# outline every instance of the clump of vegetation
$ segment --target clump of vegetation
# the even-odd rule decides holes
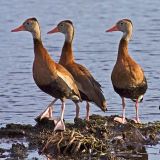
[[[146,144],[153,145],[158,143],[160,135],[160,122],[156,122],[144,124],[136,124],[131,120],[126,120],[129,122],[125,124],[120,124],[114,121],[114,116],[106,117],[108,116],[103,117],[98,115],[92,115],[89,122],[80,119],[76,119],[74,124],[68,123],[66,125],[66,131],[62,132],[53,132],[53,122],[45,120],[45,122],[39,123],[36,126],[11,124],[6,126],[6,128],[0,128],[0,137],[16,137],[16,131],[17,133],[17,137],[21,136],[26,138],[29,143],[29,147],[36,150],[38,149],[40,154],[45,154],[48,158],[57,157],[60,159],[80,159],[84,160],[91,159],[97,159],[97,158],[105,160],[118,160],[119,158],[124,159],[135,159],[136,156],[139,159],[147,159],[148,156],[145,147]],[[18,155],[13,153],[17,151],[12,148],[11,151],[13,155]],[[20,149],[24,151],[22,145]]]

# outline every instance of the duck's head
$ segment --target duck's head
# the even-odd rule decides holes
[[[10,31],[13,32],[23,31],[27,31],[31,32],[34,38],[40,38],[40,27],[38,22],[36,18],[30,18],[26,20],[23,22],[23,24],[16,28]]]
[[[62,21],[53,29],[46,34],[48,34],[57,33],[55,32],[60,32],[64,34],[66,38],[67,41],[72,41],[74,33],[74,27],[72,21],[68,20],[63,20],[65,21]]]
[[[132,34],[133,25],[131,21],[132,20],[126,19],[121,19],[123,20],[119,20],[116,24],[117,25],[115,25],[109,29],[105,31],[108,32],[119,31],[123,32],[123,38],[127,40],[129,40]]]

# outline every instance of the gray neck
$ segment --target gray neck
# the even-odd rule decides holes
[[[33,32],[32,33],[33,38],[36,39],[40,40],[41,38],[41,34],[40,27],[37,25],[36,25]]]
[[[69,43],[72,43],[74,34],[74,29],[72,28],[71,27],[65,35],[65,41]]]
[[[132,32],[131,31],[127,31],[123,33],[123,37],[122,38],[126,40],[128,43],[130,41],[132,34]]]
[[[122,38],[126,40],[128,43],[130,39],[131,39],[132,33],[132,28],[133,30],[132,25],[129,25],[126,29],[124,33],[123,31],[123,37]]]

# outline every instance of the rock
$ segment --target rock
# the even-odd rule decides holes
[[[15,143],[17,144],[12,144],[12,146],[10,150],[11,152],[11,157],[12,157],[16,159],[25,159],[23,158],[27,157],[27,149],[23,144]]]

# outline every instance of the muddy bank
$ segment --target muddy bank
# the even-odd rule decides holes
[[[0,129],[0,139],[6,139],[9,141],[17,139],[26,139],[24,140],[29,143],[26,147],[23,143],[18,143],[13,141],[12,146],[8,149],[4,148],[0,148],[0,158],[17,159],[27,159],[29,150],[37,150],[41,154],[45,155],[49,159],[77,159],[86,160],[90,159],[111,160],[127,159],[134,160],[148,160],[148,155],[145,146],[148,145],[156,145],[160,139],[160,121],[144,124],[136,124],[129,119],[127,124],[120,124],[114,121],[114,116],[106,117],[108,116],[103,117],[98,115],[92,115],[89,122],[79,119],[75,120],[75,124],[70,124],[66,123],[66,132],[53,132],[54,124],[53,126],[53,121],[44,120],[42,123],[38,123],[34,126],[29,125],[13,124],[9,124],[5,127]],[[39,157],[34,157],[35,160]],[[5,155],[7,151],[8,155]]]

